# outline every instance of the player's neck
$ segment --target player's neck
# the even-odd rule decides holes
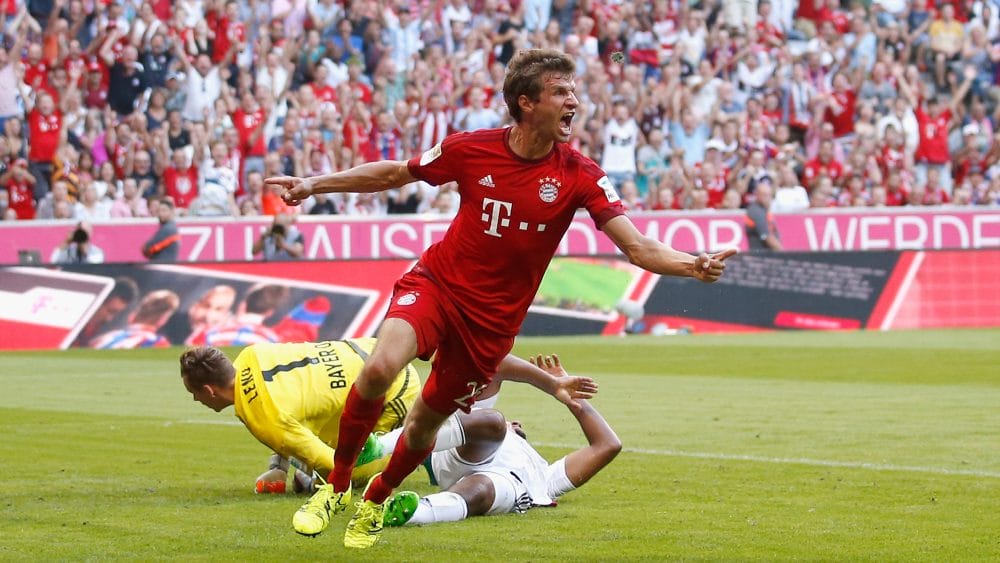
[[[515,124],[511,129],[508,141],[511,150],[518,156],[527,160],[537,160],[543,158],[549,154],[553,148],[554,142],[550,139],[543,138],[538,132],[521,124]]]

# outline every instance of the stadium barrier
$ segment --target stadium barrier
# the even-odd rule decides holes
[[[773,218],[786,251],[894,250],[923,249],[975,249],[1000,248],[1000,208],[936,208],[929,210],[898,209],[868,210],[848,209],[777,215]],[[297,223],[305,238],[306,259],[318,260],[415,258],[429,245],[441,239],[449,226],[448,218],[415,216],[393,216],[374,219],[333,216],[302,216]],[[748,249],[743,212],[710,211],[695,213],[635,213],[630,215],[641,232],[687,251],[732,247]],[[270,218],[179,219],[182,262],[252,261],[253,242],[271,223]],[[53,250],[65,240],[74,227],[73,222],[34,221],[28,222],[0,222],[0,264],[16,264],[26,262],[48,262]],[[91,240],[104,251],[106,263],[144,262],[140,247],[158,228],[154,218],[95,224]],[[557,253],[563,256],[604,256],[618,252],[609,239],[598,232],[590,218],[581,213],[571,225]]]
[[[789,329],[810,330],[841,330],[1000,326],[1000,250],[908,250],[867,252],[745,253],[730,260],[725,277],[715,284],[651,275],[615,256],[555,258],[523,326],[523,335],[546,335],[699,332],[733,332]],[[387,307],[394,281],[415,262],[411,259],[380,260],[206,263],[165,265],[117,264],[66,266],[0,266],[0,349],[63,349],[71,347],[119,348],[192,344],[239,345],[261,340],[296,341],[373,335]]]

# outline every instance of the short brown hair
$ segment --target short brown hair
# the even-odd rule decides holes
[[[188,379],[189,384],[193,387],[200,387],[204,385],[214,385],[220,387],[226,387],[230,385],[235,373],[232,364],[222,351],[214,347],[205,346],[187,349],[180,357],[180,364],[181,376]]]
[[[509,63],[504,81],[503,90],[504,98],[511,116],[516,122],[520,122],[522,115],[518,102],[519,96],[524,95],[534,101],[539,100],[544,86],[545,74],[554,73],[571,76],[575,75],[575,62],[563,52],[553,49],[531,49],[518,52]]]

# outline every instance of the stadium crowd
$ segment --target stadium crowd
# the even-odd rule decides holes
[[[115,218],[156,216],[159,203],[168,196],[180,216],[275,215],[282,212],[321,214],[454,213],[459,200],[453,184],[435,187],[417,183],[384,194],[316,196],[300,209],[289,209],[276,194],[265,190],[263,178],[274,175],[317,175],[378,159],[405,159],[426,151],[452,132],[509,124],[499,88],[506,64],[518,48],[559,47],[576,59],[579,106],[572,143],[607,170],[629,210],[739,208],[751,205],[760,186],[768,185],[771,212],[835,206],[1000,205],[1000,133],[993,130],[1000,115],[1000,2],[901,0],[731,0],[630,2],[623,0],[6,0],[0,3],[5,43],[0,50],[0,185],[2,220],[50,218],[102,221]]]

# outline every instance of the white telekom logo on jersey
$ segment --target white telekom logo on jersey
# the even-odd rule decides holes
[[[482,221],[487,223],[488,227],[484,232],[491,236],[498,237],[502,237],[501,229],[505,229],[511,226],[512,203],[489,198],[484,198],[482,208],[483,208]],[[528,231],[531,225],[527,222],[522,221],[517,223],[516,228],[521,231]],[[543,232],[546,228],[546,224],[538,224],[533,228],[537,232]]]

